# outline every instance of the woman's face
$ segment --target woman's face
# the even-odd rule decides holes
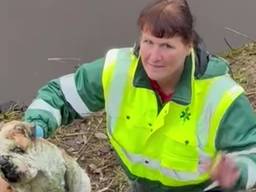
[[[144,68],[146,72],[150,79],[158,81],[159,83],[163,82],[164,83],[171,81],[173,77],[177,78],[177,74],[181,74],[182,73],[186,56],[190,54],[191,44],[184,44],[181,37],[176,36],[169,38],[160,38],[153,36],[148,30],[144,30],[141,32],[140,47],[140,55],[142,62]]]

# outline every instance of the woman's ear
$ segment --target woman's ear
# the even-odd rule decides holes
[[[139,57],[140,44],[139,40],[137,41],[136,41],[133,47],[133,54],[137,57]]]
[[[193,43],[192,42],[188,44],[187,45],[187,54],[185,55],[189,56],[191,53],[193,49]]]

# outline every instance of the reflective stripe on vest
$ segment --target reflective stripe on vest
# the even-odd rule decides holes
[[[247,178],[246,189],[250,189],[255,186],[256,182],[256,176],[255,174],[256,166],[255,162],[251,159],[245,156],[243,157],[244,156],[239,156],[235,158],[234,159],[236,163],[241,163],[245,165],[246,165],[247,169]]]
[[[103,84],[106,86],[110,85],[105,93],[106,99],[107,97],[106,106],[106,111],[108,114],[117,115],[119,112],[117,107],[121,105],[122,95],[124,91],[127,78],[127,74],[129,70],[131,62],[131,60],[135,59],[135,57],[131,55],[132,49],[130,48],[124,48],[123,50],[115,49],[112,50],[107,54],[104,67],[105,72],[108,71],[107,73],[110,74],[115,74],[111,77],[113,77],[113,81],[111,81],[111,84],[106,84],[106,81],[110,81],[105,79],[104,78],[109,78],[105,76],[106,73],[103,74]],[[112,121],[108,121],[106,122],[110,124],[107,127],[109,128],[109,132],[111,133],[114,131],[112,130],[115,126],[114,123],[116,122]],[[118,60],[119,65],[115,65]],[[131,58],[129,59],[126,58]]]
[[[172,179],[174,178],[179,181],[187,181],[194,180],[199,177],[202,173],[200,171],[196,172],[189,172],[177,171],[166,168],[162,166],[161,165],[159,161],[151,159],[142,155],[135,154],[129,153],[122,148],[122,151],[128,159],[135,164],[142,164],[146,167],[157,170],[167,177],[171,178]]]
[[[65,98],[73,108],[81,117],[85,117],[89,115],[91,112],[81,98],[77,90],[74,77],[74,75],[73,73],[61,77],[59,80],[60,80],[60,86]]]
[[[235,99],[243,90],[242,88],[233,81],[230,81],[230,79],[229,75],[225,75],[223,76],[217,77],[214,83],[208,93],[206,97],[207,99],[204,105],[203,111],[201,112],[201,116],[199,120],[197,134],[200,148],[205,148],[205,147],[209,141],[209,131],[211,123],[211,119],[214,114],[211,113],[215,111],[216,111],[217,107],[223,103],[220,104],[220,102],[224,97],[225,93],[228,89],[230,94],[230,98],[228,98],[228,101],[232,102],[234,97]],[[228,106],[230,105],[226,105],[224,106]]]
[[[43,110],[49,112],[55,119],[58,126],[62,125],[61,124],[61,115],[59,110],[53,107],[49,104],[43,100],[41,99],[35,99],[31,104],[28,109],[41,110]]]
[[[125,103],[122,103],[123,97],[125,96],[127,83],[132,83],[132,75],[136,68],[138,59],[133,56],[131,49],[127,49],[113,50],[109,51],[106,57],[103,75],[103,83],[105,96],[107,116],[107,127],[111,142],[118,155],[133,175],[144,177],[153,180],[158,180],[162,183],[169,186],[179,186],[200,183],[209,178],[206,170],[201,170],[200,164],[196,171],[177,171],[174,166],[173,169],[162,166],[160,160],[153,159],[142,154],[137,154],[129,151],[122,146],[113,136],[115,134],[116,122],[110,117],[120,115],[121,109]],[[199,118],[199,124],[196,134],[198,142],[198,149],[199,147],[198,158],[200,163],[204,163],[209,162],[214,155],[215,151],[215,144],[212,142],[215,138],[218,124],[225,111],[231,103],[243,90],[229,79],[228,77],[223,76],[214,79],[211,83],[206,97],[205,104],[201,112],[201,116]],[[159,178],[153,178],[156,172],[160,173]],[[192,60],[194,63],[194,53],[192,50]],[[219,122],[211,122],[216,118]],[[220,103],[225,106],[223,108]],[[221,117],[214,118],[219,115]],[[144,166],[144,170],[140,169]]]
[[[240,151],[226,154],[237,162],[242,163],[245,165],[246,165],[247,173],[247,178],[246,189],[249,189],[256,185],[256,176],[255,174],[256,166],[255,162],[250,159],[247,155],[250,154],[255,154],[256,152],[256,148],[251,148],[251,149]]]

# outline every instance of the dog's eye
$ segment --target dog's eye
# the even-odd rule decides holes
[[[25,151],[21,148],[17,146],[15,147],[9,151],[16,153],[25,153]]]

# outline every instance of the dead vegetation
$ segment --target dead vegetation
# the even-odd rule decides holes
[[[94,116],[89,118],[89,119],[77,121],[68,126],[62,128],[58,130],[57,134],[53,138],[49,139],[54,143],[63,148],[67,150],[67,152],[77,159],[81,166],[86,169],[91,179],[92,187],[92,191],[99,192],[126,192],[129,187],[125,176],[121,169],[114,153],[110,145],[109,144],[105,130],[105,118],[104,113],[99,113]]]
[[[224,55],[227,60],[229,60],[233,76],[233,77],[246,91],[246,93],[254,108],[255,110],[256,108],[256,74],[255,76],[256,70],[256,43],[249,43],[240,48],[232,50]]]
[[[65,126],[58,130],[56,135],[49,140],[67,151],[71,155],[78,160],[81,166],[87,170],[92,182],[92,192],[126,192],[129,190],[129,186],[126,177],[122,171],[111,147],[108,142],[105,130],[105,120],[104,113],[99,113],[94,116],[84,120],[79,120],[72,123],[71,125]],[[256,75],[255,77],[256,69],[256,43],[250,43],[241,48],[233,50],[225,54],[225,58],[230,61],[233,76],[244,88],[255,110],[256,108]],[[23,109],[20,108],[14,105],[7,111],[0,113],[0,122],[8,121],[21,118]]]

